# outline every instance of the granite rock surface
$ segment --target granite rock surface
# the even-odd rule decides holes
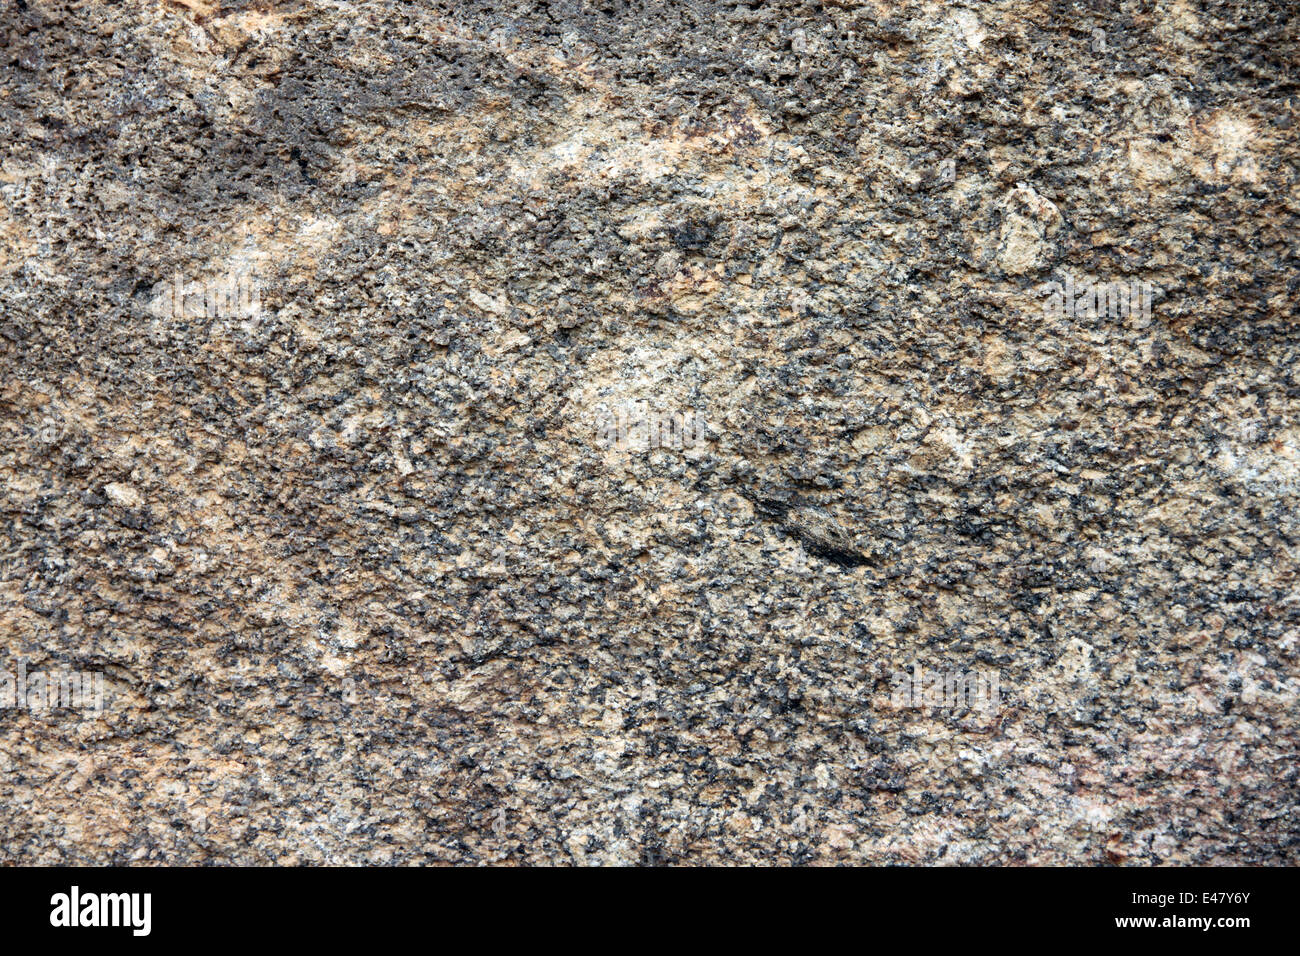
[[[1291,4],[1250,0],[1109,2],[442,2],[2,0],[0,51],[0,672],[0,863],[1295,864],[1300,856],[1300,445],[1297,290],[1300,280],[1300,40]],[[18,695],[19,674],[94,673],[103,684],[95,704]]]

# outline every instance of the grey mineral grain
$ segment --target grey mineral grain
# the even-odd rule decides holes
[[[1300,856],[1300,620],[1299,141],[1297,17],[1289,2],[1058,2],[365,2],[4,0],[0,34],[0,672],[100,674],[103,705],[0,707],[0,863],[1030,863],[1294,864]],[[918,702],[899,692],[914,673],[993,681],[993,698]],[[1146,290],[1145,308],[1050,308],[1067,280],[1073,288]]]

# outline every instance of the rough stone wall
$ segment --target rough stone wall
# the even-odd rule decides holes
[[[1279,2],[534,2],[2,2],[0,51],[0,669],[102,673],[104,706],[0,708],[0,863],[1296,863],[1300,839],[1298,293],[1297,11]],[[900,673],[995,679],[993,700],[909,699]],[[1144,289],[1128,310],[1063,297],[1071,289]]]

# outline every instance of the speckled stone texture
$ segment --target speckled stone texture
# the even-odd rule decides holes
[[[0,863],[1295,864],[1300,853],[1298,285],[1297,11],[1290,2],[477,2],[2,2],[0,51],[0,671],[67,668],[105,675],[105,709],[0,709]],[[897,673],[996,675],[1001,696],[991,707],[911,707],[892,693]],[[1045,282],[1151,284],[1151,312],[1045,311]],[[708,421],[698,442],[603,442],[601,416],[625,408]],[[177,309],[175,291],[212,290],[232,274],[249,297]]]

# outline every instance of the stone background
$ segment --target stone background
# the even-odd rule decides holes
[[[1299,491],[1297,11],[1278,2],[536,2],[2,2],[0,46],[0,668],[98,670],[108,685],[105,711],[0,709],[0,863],[1293,863],[1298,859]],[[1069,275],[1080,283],[1148,282],[1159,290],[1150,316],[1045,315],[1040,285]],[[1002,695],[990,709],[900,707],[890,680],[916,665],[928,673],[996,674]],[[597,438],[602,414],[627,406],[708,420],[703,440],[676,447],[611,447]],[[168,289],[211,290],[234,274],[260,308],[177,311]]]

